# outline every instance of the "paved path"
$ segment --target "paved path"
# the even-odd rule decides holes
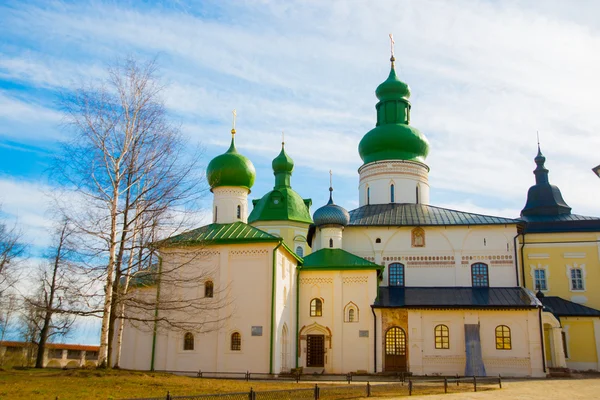
[[[523,400],[568,400],[591,399],[600,399],[600,378],[593,379],[553,379],[525,381],[503,381],[503,389],[483,392],[474,392],[439,395],[415,396],[410,397],[410,399],[432,400],[475,399],[500,399]],[[394,398],[392,399],[404,400],[408,399],[408,397]]]

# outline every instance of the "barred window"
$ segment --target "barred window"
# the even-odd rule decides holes
[[[231,351],[241,351],[241,334],[238,332],[233,332],[231,336]]]
[[[511,332],[509,327],[505,325],[500,325],[495,328],[496,345],[496,349],[505,350],[509,350],[512,348],[511,341]]]
[[[547,290],[546,274],[544,269],[536,269],[535,271],[534,269],[535,282],[535,286],[534,286],[536,290]]]
[[[310,316],[313,317],[318,317],[322,316],[322,301],[316,298],[311,300],[310,305]]]
[[[205,297],[210,298],[212,298],[213,297],[214,285],[212,281],[209,280],[205,282]]]
[[[194,336],[191,332],[187,332],[186,334],[185,332],[184,339],[183,350],[194,350]]]
[[[405,286],[404,277],[404,265],[400,263],[393,263],[388,265],[389,286]]]
[[[434,327],[435,341],[435,349],[449,349],[449,328],[445,325],[441,324]]]
[[[574,290],[584,290],[582,269],[578,268],[574,268],[572,269],[571,270],[571,289]]]
[[[348,310],[348,322],[354,322],[355,318],[355,310],[351,308],[351,309]]]
[[[488,270],[488,266],[483,263],[476,263],[472,265],[472,287],[489,287]]]
[[[241,207],[239,204],[237,207],[237,218],[240,219],[241,219]]]

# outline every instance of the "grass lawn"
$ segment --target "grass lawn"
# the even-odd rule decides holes
[[[213,393],[247,391],[252,387],[256,390],[273,390],[290,388],[313,387],[310,383],[280,382],[266,382],[211,379],[202,379],[159,373],[110,370],[87,370],[27,369],[22,370],[9,369],[0,371],[0,400],[46,399],[50,400],[89,399],[116,399],[140,397],[153,397],[166,396],[167,390],[173,395],[188,395],[204,393]]]

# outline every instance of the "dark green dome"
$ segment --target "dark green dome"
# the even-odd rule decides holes
[[[385,81],[378,86],[375,93],[377,97],[380,101],[391,100],[395,100],[399,98],[403,98],[408,99],[410,96],[410,89],[408,85],[400,80],[397,76],[394,68],[392,68],[388,77]]]
[[[207,177],[211,190],[217,187],[228,186],[241,187],[250,190],[254,183],[256,174],[255,169],[252,163],[249,159],[237,152],[235,146],[234,137],[232,137],[231,144],[227,152],[212,159],[207,168]]]
[[[376,127],[367,133],[362,139],[359,145],[359,154],[365,164],[378,161],[391,160],[410,160],[424,163],[429,151],[429,142],[421,132],[409,125],[411,105],[408,99],[410,95],[410,87],[398,78],[394,66],[394,59],[392,58],[392,66],[388,78],[376,88],[376,96],[380,101],[376,104],[377,116]]]
[[[294,163],[292,159],[286,154],[283,145],[282,149],[278,156],[272,161],[272,166],[274,174],[283,173],[291,173],[294,167]]]

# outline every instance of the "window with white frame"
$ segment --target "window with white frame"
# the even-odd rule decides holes
[[[547,283],[546,270],[544,269],[535,269],[534,272],[534,287],[536,291],[540,291],[539,290],[543,291],[547,290]]]
[[[572,268],[570,271],[571,290],[584,290],[583,273],[581,268]]]

